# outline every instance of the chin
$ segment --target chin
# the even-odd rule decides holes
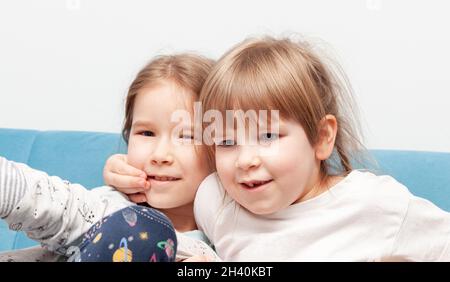
[[[159,199],[153,201],[149,200],[148,203],[151,207],[158,209],[164,210],[165,209],[170,209],[179,208],[188,204],[185,203],[180,201],[178,202],[173,201],[173,197],[172,199],[167,199],[167,200],[159,198]]]
[[[168,209],[172,208],[177,207],[177,205],[173,203],[168,203],[160,201],[148,201],[148,204],[152,207],[158,209]]]
[[[278,211],[280,209],[276,209],[278,208],[272,206],[258,205],[248,205],[248,207],[243,206],[252,213],[256,214],[257,215],[267,215],[272,214]]]

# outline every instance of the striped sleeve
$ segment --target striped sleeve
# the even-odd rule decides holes
[[[25,194],[27,185],[25,177],[22,171],[16,166],[14,162],[9,161],[1,156],[0,158],[0,218],[6,218],[10,214],[13,209],[19,202]]]

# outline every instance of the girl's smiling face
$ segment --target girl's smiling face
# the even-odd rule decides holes
[[[151,185],[149,190],[146,194],[148,204],[154,208],[169,209],[192,206],[196,191],[202,180],[211,172],[208,166],[206,154],[203,147],[192,144],[194,134],[191,122],[185,120],[175,122],[171,121],[172,113],[181,110],[188,114],[193,122],[193,94],[183,89],[170,81],[162,81],[162,82],[140,90],[134,102],[133,121],[130,133],[128,148],[128,160],[129,164],[146,172]],[[176,128],[184,127],[183,134],[174,135]]]
[[[242,145],[225,145],[236,143],[236,139],[220,143],[216,147],[215,154],[217,172],[222,183],[228,194],[242,206],[251,212],[257,214],[270,214],[287,207],[292,204],[309,198],[311,194],[317,192],[314,188],[319,181],[320,160],[316,157],[316,150],[310,143],[302,126],[294,121],[280,120],[279,135],[268,135],[264,132],[258,136],[258,140],[252,144],[241,142]]]

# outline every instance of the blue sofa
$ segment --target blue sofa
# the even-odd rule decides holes
[[[0,128],[0,155],[14,161],[25,163],[34,168],[42,170],[51,175],[56,175],[75,183],[80,183],[86,187],[91,188],[103,185],[102,172],[105,161],[111,154],[126,152],[126,146],[119,134],[109,133],[62,131],[43,131]],[[450,211],[450,153],[444,153],[409,151],[381,150],[373,150],[371,152],[379,164],[381,171],[394,177],[409,188],[411,192],[418,196],[428,199],[444,210]],[[0,220],[0,251],[18,249],[38,245],[35,241],[28,239],[23,232],[14,232],[9,230],[4,222]]]

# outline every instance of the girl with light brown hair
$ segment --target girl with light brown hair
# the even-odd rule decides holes
[[[209,254],[216,257],[202,233],[197,230],[193,212],[193,200],[200,183],[211,172],[203,146],[194,144],[190,117],[193,113],[192,106],[199,98],[199,92],[213,64],[212,60],[196,54],[179,54],[155,57],[137,75],[130,87],[126,100],[125,118],[123,136],[128,146],[127,169],[138,170],[144,174],[144,181],[150,182],[151,189],[139,190],[145,198],[145,207],[136,205],[131,199],[109,186],[98,187],[91,190],[31,168],[26,165],[12,162],[0,156],[0,217],[6,221],[11,229],[26,231],[29,237],[40,242],[46,249],[67,257],[69,261],[141,261],[180,261],[195,255]],[[177,123],[172,122],[172,113],[181,111],[189,118]],[[174,130],[178,125],[182,130]]]
[[[408,260],[429,261],[450,260],[450,214],[440,209],[427,200],[412,195],[407,188],[389,176],[378,176],[370,172],[355,169],[353,164],[357,159],[364,160],[365,149],[361,144],[357,117],[348,81],[337,66],[326,62],[310,44],[287,39],[265,38],[244,40],[222,56],[207,78],[201,93],[204,110],[233,111],[278,111],[277,130],[258,122],[258,132],[256,136],[236,134],[236,124],[226,124],[225,134],[215,136],[215,145],[211,147],[217,173],[208,176],[197,191],[194,208],[197,223],[215,246],[219,256],[226,261],[273,260],[340,260],[353,261]],[[256,144],[250,144],[252,137]]]

